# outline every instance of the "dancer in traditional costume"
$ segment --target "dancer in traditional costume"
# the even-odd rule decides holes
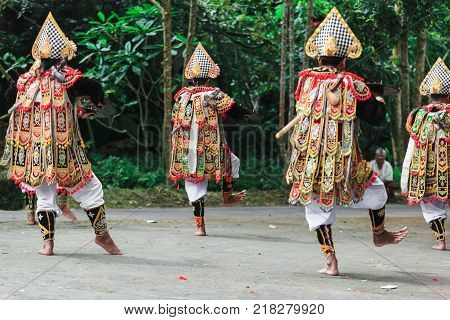
[[[5,151],[0,163],[9,168],[9,176],[25,191],[35,192],[37,197],[37,216],[44,243],[43,248],[38,252],[44,255],[53,255],[55,228],[55,218],[58,210],[57,193],[70,194],[87,213],[96,234],[95,242],[111,254],[117,255],[121,253],[109,235],[105,215],[102,185],[93,172],[86,154],[85,145],[81,136],[78,118],[87,118],[90,114],[83,111],[80,104],[80,97],[88,97],[92,103],[100,108],[104,102],[104,92],[99,83],[92,79],[84,77],[82,73],[65,65],[65,61],[70,61],[74,56],[76,47],[63,33],[50,12],[36,39],[32,49],[32,56],[36,60],[30,71],[20,76],[17,82],[17,101],[10,110],[11,115],[6,137]]]
[[[430,227],[437,242],[432,248],[436,250],[446,250],[446,242],[445,221],[447,217],[446,206],[450,201],[449,194],[450,128],[450,70],[440,57],[433,66],[421,84],[420,91],[422,95],[431,97],[431,103],[415,110],[408,117],[406,128],[410,136],[409,142],[402,169],[401,182],[402,194],[406,195],[409,205],[420,204],[424,218]]]
[[[341,205],[346,207],[368,209],[372,224],[373,240],[376,246],[399,243],[407,234],[407,227],[395,232],[385,231],[385,207],[387,196],[384,184],[373,172],[368,162],[363,159],[358,144],[357,135],[359,130],[358,117],[375,125],[385,120],[385,108],[383,98],[368,88],[361,77],[346,71],[346,58],[358,58],[362,51],[361,44],[335,7],[333,8],[307,42],[306,51],[307,56],[318,58],[319,67],[300,72],[298,86],[295,93],[297,117],[276,136],[279,137],[295,124],[290,140],[293,148],[291,160],[286,177],[288,184],[292,184],[289,201],[292,205],[299,204],[305,206],[306,217],[311,231],[315,230],[323,253],[326,258],[326,267],[318,272],[330,275],[338,275],[339,273],[331,227],[336,221],[335,205]]]
[[[37,225],[36,217],[37,201],[36,193],[31,191],[24,191],[24,197],[26,206],[27,214],[27,225]],[[68,205],[68,198],[67,194],[58,194],[57,198],[57,202],[59,209],[59,214],[63,215],[68,219],[72,221],[78,220]],[[7,89],[5,96],[5,105],[12,105],[16,102],[17,94],[16,82]],[[71,43],[74,47],[74,50],[76,50],[76,45]]]
[[[246,198],[246,192],[233,193],[234,182],[239,176],[240,159],[233,154],[227,144],[222,123],[225,113],[241,115],[232,98],[231,98],[218,88],[210,85],[212,79],[216,79],[220,74],[220,68],[211,58],[200,42],[188,62],[184,76],[191,81],[191,86],[182,88],[175,96],[175,102],[172,113],[172,120],[174,127],[172,134],[172,150],[171,165],[169,171],[169,177],[174,183],[184,178],[186,191],[194,212],[194,218],[197,229],[194,235],[201,236],[206,236],[204,215],[205,209],[205,201],[209,179],[217,183],[222,182],[223,198],[223,205],[232,206],[240,204]]]

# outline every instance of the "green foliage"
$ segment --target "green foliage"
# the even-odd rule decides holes
[[[240,173],[240,177],[238,181],[238,186],[244,189],[250,189],[267,190],[278,189],[282,187],[280,176],[281,178],[284,174],[284,169],[283,167],[273,163],[274,161],[271,159],[267,159],[264,161],[259,160],[254,157],[250,157],[241,163],[242,169]]]
[[[402,168],[400,167],[393,167],[393,180],[396,186],[400,186],[401,174]]]
[[[2,172],[2,168],[0,168],[0,210],[18,210],[24,208],[24,196],[20,190],[11,180],[7,179],[4,172]]]
[[[102,81],[107,93],[120,108],[129,107],[150,99],[147,93],[154,84],[155,80],[160,78],[150,67],[158,58],[161,53],[161,35],[162,29],[158,10],[155,6],[143,3],[143,5],[131,7],[122,15],[112,12],[107,16],[102,12],[98,12],[97,19],[88,21],[91,27],[76,34],[79,40],[80,48],[83,57],[80,63],[88,66],[86,74]]]
[[[108,188],[120,187],[125,188],[135,188],[135,179],[139,173],[136,167],[132,162],[127,159],[123,159],[116,157],[112,156],[102,161],[100,166],[93,166],[93,170],[102,182],[105,187]]]
[[[145,171],[137,166],[130,158],[111,156],[105,159],[98,155],[93,157],[93,170],[101,181],[105,188],[109,189],[116,188],[126,188],[130,189],[151,188],[155,185],[164,183],[165,173],[160,169],[156,169]]]
[[[51,10],[67,36],[78,44],[77,58],[71,63],[89,76],[99,79],[115,106],[121,110],[121,114],[111,125],[122,132],[126,130],[133,140],[142,143],[143,131],[150,126],[160,129],[163,117],[162,89],[162,22],[160,11],[148,1],[127,0],[121,1],[77,1],[65,0],[49,2],[28,0],[24,1],[8,1],[2,4],[0,12],[0,62],[13,77],[27,69],[32,44],[47,11]],[[282,17],[284,8],[283,1],[277,0],[198,0],[199,5],[195,42],[201,41],[221,68],[221,76],[216,83],[241,105],[259,111],[263,126],[258,144],[262,154],[255,155],[251,152],[241,154],[242,172],[239,185],[246,188],[277,188],[281,182],[283,171],[273,133],[278,126],[279,68]],[[397,9],[402,3],[409,17],[410,29],[409,39],[411,75],[415,72],[417,39],[416,32],[424,23],[428,28],[428,37],[426,70],[440,56],[444,56],[448,49],[448,25],[450,14],[448,2],[429,0],[314,0],[314,19],[321,20],[333,6],[337,7],[361,42],[364,49],[361,58],[348,61],[348,69],[372,81],[381,81],[394,85],[399,85],[398,61],[392,56],[400,34],[400,17]],[[144,172],[132,158],[93,156],[94,169],[106,187],[148,188],[163,182],[165,174],[160,168]],[[172,6],[173,50],[173,91],[177,90],[182,80],[184,51],[188,24],[189,1],[173,0]],[[376,148],[382,145],[391,154],[391,124],[387,122],[378,128],[362,127],[361,148],[366,158],[371,159]],[[304,57],[306,10],[307,0],[295,0],[294,5],[295,33],[295,71],[300,71]],[[92,123],[93,133],[97,148],[104,143],[112,144],[125,138],[123,134],[111,131]],[[154,158],[160,154],[160,130],[154,130],[153,145],[146,147]],[[10,85],[0,77],[0,97]],[[238,141],[233,151],[246,142]],[[1,98],[0,110],[7,110]],[[393,102],[388,100],[388,110],[392,110]],[[412,76],[412,89],[417,81]]]
[[[28,65],[27,61],[27,57],[16,57],[13,53],[8,52],[0,56],[0,64],[5,68],[5,72],[10,75],[13,79],[18,77],[18,76]],[[8,110],[12,106],[4,106],[4,99],[1,98],[11,84],[7,81],[4,74],[0,73],[0,80],[0,116]],[[0,142],[3,137],[3,129],[0,125]]]
[[[152,188],[159,185],[165,185],[166,172],[162,170],[160,165],[156,160],[151,169],[145,170],[136,164],[136,159],[125,157],[114,156],[104,157],[100,154],[94,153],[90,156],[93,166],[93,170],[97,176],[102,182],[105,188],[110,189],[120,188],[125,189],[143,189]],[[246,160],[241,162],[241,166],[240,177],[237,181],[237,188],[242,189],[253,189],[266,190],[279,189],[281,185],[279,177],[283,175],[283,167],[279,166],[273,159],[266,159],[262,160],[250,155]],[[210,183],[211,190],[217,191],[221,190],[221,185]]]
[[[241,1],[222,1],[219,6],[208,1],[200,1],[198,23],[196,37],[207,47],[209,52],[213,53],[213,57],[221,66],[221,73],[220,86],[244,106],[264,112],[275,109],[279,75],[278,68],[280,22],[275,15],[280,9],[279,1],[271,0],[261,2],[248,0]],[[269,99],[270,103],[263,103],[265,98]]]
[[[12,53],[8,52],[1,56],[0,57],[0,62],[7,67],[4,71],[9,74],[13,71],[17,72],[20,71],[24,70],[27,66],[29,64],[28,57],[17,57],[12,54]]]

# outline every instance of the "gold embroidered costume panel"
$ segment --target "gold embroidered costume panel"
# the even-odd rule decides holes
[[[287,183],[292,185],[289,201],[293,204],[300,204],[305,205],[315,200],[324,208],[331,208],[337,198],[337,203],[343,205],[349,205],[361,199],[365,189],[373,182],[373,174],[369,165],[362,157],[358,146],[355,123],[358,101],[365,101],[371,98],[371,93],[362,78],[347,72],[338,73],[335,69],[320,67],[299,72],[300,77],[296,93],[296,111],[301,118],[294,128],[290,140],[293,150],[289,167],[286,175]],[[328,97],[328,90],[336,81],[340,81],[336,86],[334,93],[338,97],[334,99],[337,103],[333,105]]]
[[[16,102],[17,107],[11,115],[7,132],[5,149],[0,164],[8,167],[10,178],[18,184],[36,187],[45,182],[49,184],[57,181],[59,192],[74,192],[83,186],[92,176],[91,165],[87,158],[85,147],[78,124],[77,111],[72,103],[68,98],[67,90],[75,84],[83,75],[79,71],[65,66],[61,73],[66,77],[63,82],[51,79],[49,71],[36,78],[32,72],[21,75],[17,83],[18,92]],[[35,101],[39,95],[39,101]]]
[[[200,182],[205,179],[212,180],[218,183],[223,177],[228,181],[232,181],[230,156],[231,152],[226,142],[224,133],[221,125],[222,117],[232,106],[235,102],[218,88],[210,87],[188,87],[180,90],[175,96],[175,103],[172,112],[172,121],[174,125],[172,136],[172,144],[171,165],[169,171],[169,178],[176,183],[180,179],[189,179],[193,181]],[[195,131],[191,130],[195,121]],[[214,92],[214,98],[209,98]],[[195,146],[195,151],[189,149]]]
[[[448,169],[450,160],[450,155],[449,150],[450,144],[450,104],[443,103],[439,104],[430,104],[412,112],[408,118],[406,128],[414,144],[409,170],[407,199],[410,205],[416,204],[422,201],[440,201],[448,204],[449,199],[448,195],[449,173]]]

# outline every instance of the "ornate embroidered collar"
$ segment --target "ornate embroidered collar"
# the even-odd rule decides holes
[[[364,78],[360,77],[353,73],[346,71],[339,72],[337,69],[329,67],[325,67],[321,66],[323,67],[318,67],[310,69],[309,69],[299,72],[299,76],[304,77],[306,76],[317,77],[321,79],[330,79],[335,78],[340,74],[347,75],[353,78],[364,82]]]
[[[177,100],[180,95],[187,92],[187,93],[196,94],[194,93],[205,92],[213,91],[217,88],[213,87],[205,87],[201,86],[197,87],[192,86],[190,87],[184,87],[182,88],[175,94],[174,99]]]
[[[449,113],[450,111],[450,104],[446,103],[431,103],[431,104],[424,106],[422,106],[422,109],[425,110],[432,112],[432,111],[436,111],[447,110]]]

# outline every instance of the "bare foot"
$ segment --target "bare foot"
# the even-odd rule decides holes
[[[194,220],[196,224],[197,229],[195,233],[196,236],[206,236],[205,225],[205,223],[204,218],[200,217],[198,217],[194,216]]]
[[[327,257],[326,266],[318,271],[319,273],[328,275],[333,276],[339,276],[338,263],[336,256],[333,254],[332,254]]]
[[[224,197],[223,201],[223,205],[226,206],[235,206],[241,204],[245,199],[247,195],[246,190],[244,190],[242,191],[227,197]]]
[[[116,245],[109,234],[105,234],[107,235],[100,236],[96,236],[95,241],[96,244],[100,246],[111,255],[124,255],[121,251]]]
[[[445,251],[446,249],[446,243],[445,239],[443,240],[437,240],[437,241],[436,245],[432,246],[432,249],[436,250]]]
[[[44,241],[43,244],[43,248],[38,251],[38,253],[42,255],[49,256],[53,255],[54,243],[54,241],[50,240],[48,241]]]
[[[407,236],[408,232],[407,226],[397,231],[391,232],[390,232],[386,230],[381,234],[373,234],[373,241],[376,247],[381,247],[385,245],[394,244],[398,244]]]
[[[35,217],[34,213],[31,213],[31,212],[27,214],[27,225],[36,225],[37,223],[35,219]]]
[[[195,233],[196,236],[206,236],[206,233],[204,225],[203,227],[201,227],[197,228],[196,232]]]
[[[77,221],[77,219],[74,213],[73,213],[68,205],[64,205],[66,206],[60,207],[60,208],[62,212],[64,217],[71,221]]]

